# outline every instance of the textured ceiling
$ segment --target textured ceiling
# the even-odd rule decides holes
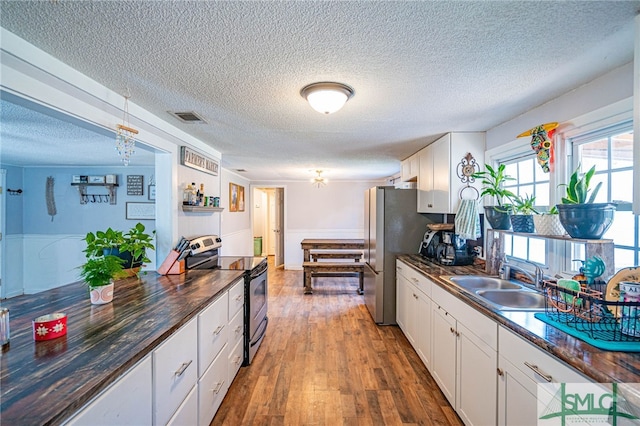
[[[485,131],[628,62],[633,59],[633,19],[640,8],[640,1],[500,1],[322,2],[99,1],[1,1],[0,25],[119,94],[129,87],[133,102],[222,152],[224,168],[248,170],[245,175],[252,179],[309,179],[314,169],[325,169],[328,179],[378,179],[397,173],[400,161],[446,131]],[[355,88],[355,96],[339,112],[326,116],[313,111],[298,93],[304,85],[326,80],[343,82]],[[197,111],[207,124],[183,124],[166,111]]]

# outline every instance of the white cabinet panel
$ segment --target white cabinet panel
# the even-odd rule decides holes
[[[197,425],[198,419],[198,398],[197,386],[194,385],[186,398],[166,426],[182,426]]]
[[[239,370],[242,365],[243,361],[243,341],[239,341],[230,351],[228,357],[228,381],[229,385],[232,383]]]
[[[227,350],[228,346],[225,346],[218,355],[199,381],[198,386],[198,405],[199,419],[198,424],[201,426],[208,426],[216,413],[229,387],[228,376],[228,361]]]
[[[239,312],[243,309],[244,305],[244,278],[240,278],[229,290],[228,294],[229,301],[228,316],[228,320],[230,320]]]
[[[74,417],[66,424],[76,426],[86,425],[92,426],[141,425],[148,425],[152,423],[152,363],[151,356],[147,356],[126,373],[117,381],[104,391],[95,399],[88,404]]]
[[[455,334],[456,326],[456,320],[437,304],[435,298],[432,305],[432,310],[433,314],[432,319],[433,328],[432,333],[432,375],[447,399],[455,410],[456,404],[455,400],[457,339]]]
[[[168,338],[160,347],[153,352],[154,413],[154,424],[166,424],[186,397],[191,389],[197,382],[198,375],[197,370],[198,359],[197,342],[197,322],[194,318]]]
[[[198,368],[199,376],[201,376],[222,348],[227,343],[228,307],[228,292],[226,292],[209,305],[203,312],[198,315],[198,341]]]
[[[230,321],[228,327],[228,340],[230,345],[233,346],[239,341],[243,341],[244,331],[244,312],[240,310]]]

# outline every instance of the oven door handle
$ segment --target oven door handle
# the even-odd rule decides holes
[[[259,343],[265,334],[267,329],[268,321],[269,321],[268,317],[265,317],[265,320],[260,324],[264,324],[264,328],[263,326],[262,331],[259,336],[260,337],[255,338],[251,343],[250,341],[250,346],[252,347]]]

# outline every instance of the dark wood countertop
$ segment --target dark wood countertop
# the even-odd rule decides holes
[[[10,309],[11,338],[9,347],[5,347],[0,358],[1,369],[0,416],[4,424],[59,424],[75,412],[148,354],[176,330],[195,316],[221,293],[242,276],[243,271],[218,270],[202,271],[193,270],[180,275],[161,276],[152,271],[140,278],[130,278],[116,282],[113,302],[105,305],[91,305],[86,286],[82,283],[76,283],[33,295],[20,296],[2,302],[2,306]],[[32,321],[37,317],[56,312],[67,313],[67,335],[53,340],[35,342],[32,333]]]
[[[442,266],[428,261],[417,255],[401,255],[397,257],[424,274],[434,282],[495,321],[518,334],[558,359],[576,369],[586,376],[599,383],[640,383],[640,353],[604,351],[569,335],[535,318],[532,312],[497,311],[490,305],[449,283],[440,277],[448,275],[464,275],[475,274],[486,275],[485,271],[476,266]]]

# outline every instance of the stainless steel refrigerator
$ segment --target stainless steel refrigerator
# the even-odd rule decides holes
[[[417,212],[417,191],[413,189],[397,189],[387,186],[370,188],[365,193],[364,240],[365,271],[364,278],[364,296],[367,307],[376,323],[381,324],[396,324],[396,301],[395,262],[398,254],[417,253],[426,230],[427,218]]]

